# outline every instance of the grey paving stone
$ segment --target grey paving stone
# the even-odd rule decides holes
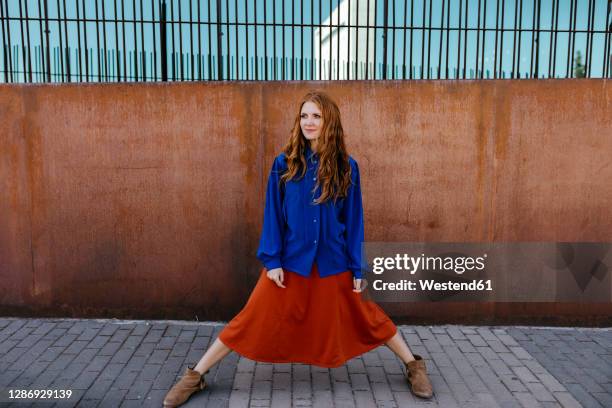
[[[291,394],[290,390],[279,390],[281,389],[272,391],[271,407],[284,407],[291,406],[292,401]]]
[[[227,404],[231,407],[238,407],[236,408],[245,407],[249,407],[249,391],[239,390],[234,390],[230,396]]]
[[[424,356],[436,396],[429,401],[414,397],[404,376],[403,364],[388,347],[382,346],[350,360],[343,366],[331,369],[303,364],[253,362],[232,352],[206,375],[207,389],[193,397],[186,406],[260,406],[353,407],[357,406],[402,407],[438,406],[449,407],[492,407],[513,408],[519,406],[565,407],[582,406],[604,407],[611,404],[612,372],[612,330],[583,328],[500,327],[444,325],[440,326],[397,326],[413,353]],[[213,323],[187,324],[183,322],[135,322],[82,320],[24,319],[0,319],[0,383],[72,388],[83,393],[80,406],[159,406],[165,394],[180,376],[188,363],[194,364],[223,327]]]

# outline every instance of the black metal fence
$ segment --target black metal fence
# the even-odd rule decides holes
[[[0,82],[172,81],[195,80],[311,80],[536,78],[611,77],[612,0],[335,0],[210,0],[206,1],[110,0],[0,0],[1,39]]]

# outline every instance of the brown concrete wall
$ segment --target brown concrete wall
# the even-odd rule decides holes
[[[262,220],[265,182],[272,162],[287,138],[300,97],[311,88],[324,89],[339,102],[350,153],[358,160],[362,174],[367,240],[484,242],[490,241],[612,241],[612,114],[612,89],[605,80],[402,81],[225,83],[25,85],[0,85],[0,313],[9,314],[165,318],[228,320],[243,306],[262,266],[255,257]],[[532,323],[610,324],[612,304],[443,303],[437,304],[383,304],[397,322]]]

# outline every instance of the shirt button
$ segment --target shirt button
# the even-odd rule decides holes
[[[316,224],[317,220],[316,219],[313,220]]]
[[[316,177],[312,179],[314,180],[312,181],[316,181]]]
[[[318,243],[317,242],[317,240],[314,240],[314,244]]]

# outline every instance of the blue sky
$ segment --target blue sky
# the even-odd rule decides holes
[[[317,24],[327,18],[331,9],[337,7],[339,1],[321,0],[293,1],[285,0],[266,1],[256,0],[221,0],[221,22],[245,22],[248,13],[248,22],[253,23],[257,7],[257,23],[281,23],[284,17],[285,23]],[[159,18],[159,0],[105,1],[97,0],[98,16],[114,19],[116,3],[118,8],[118,17],[144,19],[144,38],[141,38],[140,23],[136,26],[136,45],[140,52],[143,41],[147,52],[147,71],[152,65],[154,43],[159,53],[159,38],[150,21]],[[257,57],[263,57],[266,49],[269,58],[276,49],[276,56],[310,58],[312,30],[309,26],[304,31],[305,40],[302,48],[299,28],[286,27],[284,49],[282,42],[282,28],[267,28],[267,48],[264,42],[264,27],[260,26],[258,30]],[[474,68],[477,57],[482,68],[481,49],[476,56],[476,31],[467,33],[467,50],[464,39],[465,32],[461,32],[461,49],[458,51],[458,32],[450,31],[448,53],[449,76],[454,77],[453,69],[457,66],[457,55],[460,54],[459,67],[463,66],[463,56],[465,51],[467,69]],[[396,26],[410,25],[410,20],[416,28],[429,25],[429,1],[426,2],[426,12],[423,16],[423,0],[414,0],[413,5],[414,14],[404,8],[404,1],[388,0],[389,14],[388,24],[393,25],[393,9]],[[559,8],[555,76],[565,78],[569,35],[561,30],[569,30],[571,0],[559,0]],[[541,0],[540,34],[539,61],[540,77],[548,77],[551,33],[545,31],[553,29],[552,14],[553,0]],[[533,27],[533,0],[504,0],[503,28],[511,29],[515,28],[515,6],[522,3],[522,28],[527,31]],[[497,8],[502,5],[502,0],[468,0],[468,27],[477,27],[478,3],[481,3],[481,26],[486,2],[486,29],[495,29]],[[404,44],[404,30],[389,30],[388,60],[391,64],[394,51],[396,67],[401,73]],[[194,21],[198,19],[197,1],[168,1],[168,20],[174,12],[174,20],[178,20],[179,10],[183,21],[189,20],[191,11]],[[605,34],[597,33],[593,37],[591,77],[602,77]],[[65,17],[75,19],[78,11],[83,18],[83,3],[87,9],[87,18],[95,19],[96,0],[65,0]],[[427,66],[429,50],[429,65],[435,70],[439,62],[440,31],[432,30],[430,48],[426,29],[424,62]],[[73,70],[77,60],[78,33],[75,21],[68,21],[66,35],[63,21],[61,25],[63,46],[68,41],[71,51],[71,63]],[[10,17],[18,17],[21,13],[25,16],[26,2],[30,17],[38,18],[38,0],[7,0]],[[531,65],[532,37],[531,32],[522,32],[520,70],[522,74],[528,73]],[[514,33],[506,31],[503,35],[502,68],[508,76],[512,68]],[[465,12],[466,0],[445,1],[445,10],[450,9],[449,21],[451,27],[459,27],[459,7],[462,7],[462,27],[465,27]],[[484,65],[492,77],[495,43],[495,32],[489,30],[486,34],[486,45],[484,51]],[[229,35],[229,53],[232,59],[236,56],[236,25],[223,26],[223,54],[227,56],[228,50],[225,36]],[[606,24],[607,0],[594,0],[595,10],[594,29],[603,31]],[[417,28],[413,32],[413,61],[419,77],[423,36],[422,30]],[[576,30],[586,30],[589,0],[577,0]],[[101,48],[115,50],[115,23],[106,23],[106,48],[103,43],[102,24],[99,24]],[[201,1],[200,21],[208,22],[210,9],[210,20],[217,22],[216,1],[206,2]],[[432,27],[440,27],[443,0],[432,3],[431,21]],[[97,49],[96,23],[87,22],[87,47]],[[58,18],[58,2],[60,7],[60,17],[64,17],[64,0],[56,1],[48,0],[49,18]],[[38,21],[33,21],[29,25],[31,46],[40,46],[40,33]],[[188,24],[182,23],[183,53],[190,53],[192,39]],[[21,44],[20,22],[12,19],[10,25],[11,44]],[[245,26],[238,26],[238,58],[245,58]],[[575,50],[580,50],[585,61],[587,33],[576,33],[575,38]],[[126,49],[134,51],[134,24],[125,24]],[[201,25],[201,52],[206,55],[209,51],[208,25]],[[59,47],[59,28],[56,20],[50,23],[50,43]],[[255,27],[249,26],[249,59],[254,58],[255,42]],[[378,29],[376,37],[377,63],[382,63],[382,30]],[[376,24],[382,26],[384,22],[383,10],[384,2],[379,0],[376,4],[377,10]],[[13,63],[23,69],[21,49],[12,52]],[[443,30],[441,63],[444,70],[446,62],[446,34]],[[200,47],[197,26],[193,26],[193,46],[196,53]],[[216,26],[211,28],[212,38],[212,53],[216,54]],[[175,25],[174,39],[178,50],[179,36],[178,25]],[[57,51],[52,66],[60,68]],[[124,32],[119,24],[120,49]],[[84,31],[81,23],[81,47],[84,42]],[[368,0],[359,0],[359,6],[364,7]],[[93,71],[97,70],[97,63],[93,55]],[[408,45],[412,37],[408,30],[406,36]],[[351,8],[356,7],[357,0],[351,0]],[[231,67],[235,68],[235,60],[230,59]],[[502,38],[501,32],[498,36],[498,48]],[[502,28],[500,9],[498,24]],[[4,51],[0,49],[0,61],[2,61]],[[276,32],[276,47],[272,43]],[[207,71],[207,59],[202,70]],[[292,79],[288,73],[284,79]],[[446,28],[447,15],[443,21]],[[171,37],[167,42],[171,48]],[[267,15],[264,21],[264,7]],[[126,7],[121,11],[122,2]],[[239,71],[245,68],[240,64]],[[481,32],[480,47],[483,40]]]

